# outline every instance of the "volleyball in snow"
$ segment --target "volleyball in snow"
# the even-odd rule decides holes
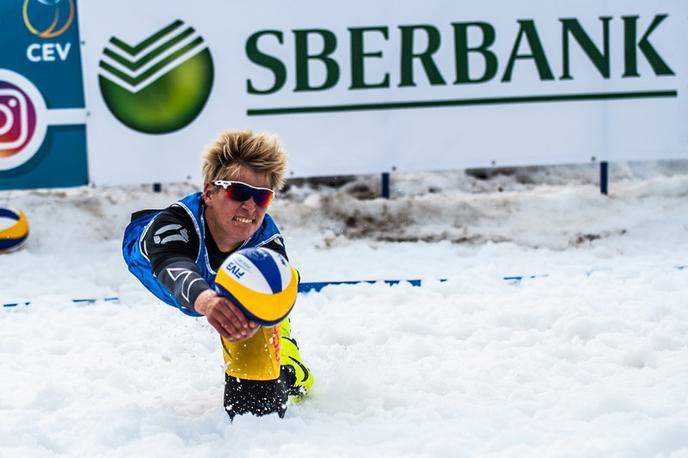
[[[26,217],[22,211],[8,207],[0,206],[0,253],[13,251],[20,248],[24,244],[28,237],[29,233],[29,226]]]
[[[220,294],[226,297],[234,304],[250,319],[263,325],[270,326],[277,324],[287,317],[297,298],[299,277],[297,272],[282,255],[272,250],[260,247],[241,249],[232,254],[225,260],[216,274],[215,287]]]

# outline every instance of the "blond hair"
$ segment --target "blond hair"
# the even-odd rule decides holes
[[[266,174],[270,188],[276,191],[281,190],[284,184],[284,178],[287,162],[287,154],[283,149],[277,136],[266,132],[255,133],[249,130],[225,130],[210,144],[206,148],[203,154],[202,172],[205,185],[213,181],[236,177],[241,167],[247,167],[258,173]]]

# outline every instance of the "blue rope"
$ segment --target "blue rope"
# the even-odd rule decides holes
[[[403,282],[410,283],[413,287],[418,287],[422,285],[422,280],[418,279],[410,279],[406,280],[363,280],[341,281],[310,282],[300,283],[298,289],[299,293],[312,292],[318,292],[328,286],[345,285],[368,284],[383,283],[389,285],[395,285]],[[448,279],[438,279],[442,282],[446,281]]]
[[[371,284],[382,283],[388,285],[396,285],[402,283],[407,283],[414,287],[421,287],[423,283],[423,279],[394,279],[392,280],[360,280],[338,281],[310,282],[304,282],[300,283],[298,289],[299,293],[315,292],[319,292],[324,288],[328,286]],[[72,302],[78,304],[92,304],[100,301],[107,302],[118,302],[120,297],[114,296],[100,298],[79,298],[71,299]],[[524,280],[544,278],[548,277],[548,274],[537,274],[535,275],[511,276],[502,277],[502,280],[509,282],[513,284],[518,284]],[[23,305],[27,306],[31,304],[31,300],[22,302],[6,303],[1,307],[9,308]],[[673,267],[678,270],[688,270],[688,265],[679,265]],[[609,269],[594,269],[585,273],[589,276],[596,272]],[[447,282],[448,278],[441,278],[434,281]]]

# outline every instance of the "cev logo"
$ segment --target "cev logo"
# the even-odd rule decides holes
[[[33,83],[20,74],[0,68],[0,171],[13,169],[25,163],[37,153],[44,141],[48,125],[81,124],[85,123],[85,109],[58,109],[48,110],[40,92]]]
[[[25,25],[30,32],[42,38],[54,38],[60,36],[69,28],[73,21],[75,13],[75,9],[74,0],[67,0],[68,5],[66,6],[64,0],[25,0],[23,6],[22,12]],[[38,4],[41,9],[46,7],[51,8],[53,13],[51,21],[44,30],[39,30],[32,22],[29,16],[33,16],[29,11],[29,3]],[[65,16],[65,9],[68,9],[65,20],[60,19]],[[32,13],[35,11],[32,7]]]
[[[75,14],[74,0],[24,0],[22,12],[25,25],[30,32],[42,38],[54,38],[63,34],[72,24]],[[42,62],[65,61],[69,54],[72,43],[34,43],[28,46],[26,52],[27,59],[33,62]]]

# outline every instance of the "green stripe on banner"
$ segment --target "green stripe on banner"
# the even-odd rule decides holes
[[[247,110],[247,116],[258,116],[313,113],[358,111],[411,109],[484,105],[516,104],[525,103],[567,102],[655,98],[678,97],[678,90],[659,90],[655,91],[644,91],[601,93],[570,94],[523,96],[485,98],[465,99],[390,102],[336,105],[271,108],[256,108]]]

